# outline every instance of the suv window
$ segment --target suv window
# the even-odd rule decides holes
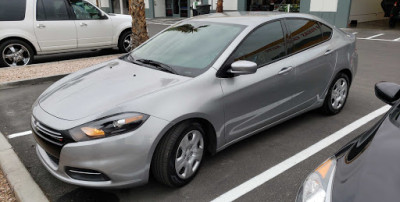
[[[54,21],[65,20],[69,20],[69,16],[66,4],[67,3],[63,0],[38,0],[37,3],[37,8],[36,17],[38,21]]]
[[[326,25],[322,24],[321,25],[320,23],[321,27],[323,38],[324,41],[330,39],[333,31],[332,30],[331,28]]]
[[[79,20],[85,20],[100,19],[102,18],[101,13],[98,9],[89,3],[84,1],[76,0],[78,1],[71,1],[71,5],[76,16],[76,19]]]
[[[318,23],[315,21],[308,20],[304,19],[287,19],[286,24],[291,33],[290,36],[291,41],[293,46],[289,50],[289,54],[291,53],[295,53],[316,45],[323,41],[321,30]]]
[[[234,61],[241,60],[246,60],[251,61],[257,63],[259,67],[269,63],[282,57],[286,55],[285,41],[282,26],[280,21],[270,23],[266,24],[258,28],[249,35],[239,46],[232,55]]]
[[[7,0],[0,0],[0,21],[21,21],[25,19],[26,1],[27,0],[11,0],[13,1]]]

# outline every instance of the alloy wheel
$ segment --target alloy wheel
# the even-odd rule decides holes
[[[23,66],[28,65],[31,59],[31,56],[27,48],[24,46],[20,44],[10,44],[3,49],[2,53],[2,57],[4,61],[7,65],[12,67],[17,66]]]
[[[130,52],[132,47],[132,38],[130,34],[126,36],[123,41],[123,48],[124,48],[126,52]]]
[[[342,78],[338,79],[332,89],[331,99],[331,103],[332,107],[336,110],[341,108],[344,104],[346,100],[348,91],[348,85],[346,79]]]

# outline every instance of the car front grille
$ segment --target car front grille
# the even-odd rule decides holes
[[[39,122],[32,117],[31,125],[33,134],[36,141],[49,155],[53,160],[54,161],[55,159],[59,159],[62,147],[67,143],[67,142],[65,138],[60,131],[58,131]],[[58,160],[54,162],[58,163]]]
[[[33,121],[33,126],[37,133],[42,136],[49,141],[57,145],[61,146],[63,145],[63,141],[64,139],[61,133],[55,130],[50,128],[43,125],[37,121]]]

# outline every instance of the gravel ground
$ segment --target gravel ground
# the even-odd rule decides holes
[[[1,170],[0,171],[0,201],[3,202],[15,202],[17,201],[14,195],[14,193],[8,183],[6,178]]]
[[[31,65],[22,67],[16,67],[0,68],[0,83],[31,79],[51,76],[55,75],[66,74],[71,73],[84,68],[97,64],[110,60],[114,59],[122,55],[120,53],[115,55],[111,55],[80,59],[65,61],[47,63]]]

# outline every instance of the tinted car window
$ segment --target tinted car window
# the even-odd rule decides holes
[[[37,20],[45,20],[52,21],[65,20],[69,20],[69,16],[68,14],[67,7],[64,0],[38,0],[37,13],[36,18],[37,16]],[[39,1],[43,1],[41,6]]]
[[[234,59],[234,61],[241,60],[245,60],[252,61],[256,63],[260,66],[269,63],[282,57],[286,55],[284,35],[280,21],[270,23],[266,24],[252,32],[239,46],[235,51],[232,56]]]
[[[293,44],[293,46],[289,51],[289,53],[293,53],[298,52],[313,46],[323,41],[321,30],[317,22],[309,20],[301,19],[287,19],[286,22],[287,26],[291,32],[290,37],[291,40]]]
[[[27,0],[0,0],[0,21],[21,21],[25,19],[26,1]]]
[[[331,38],[332,33],[332,29],[329,27],[323,24],[321,24],[321,29],[323,37],[323,40],[327,40]]]
[[[86,2],[82,1],[71,1],[71,5],[76,16],[76,19],[79,20],[86,20],[97,19],[101,19],[101,14],[99,10],[98,10],[92,5]]]

